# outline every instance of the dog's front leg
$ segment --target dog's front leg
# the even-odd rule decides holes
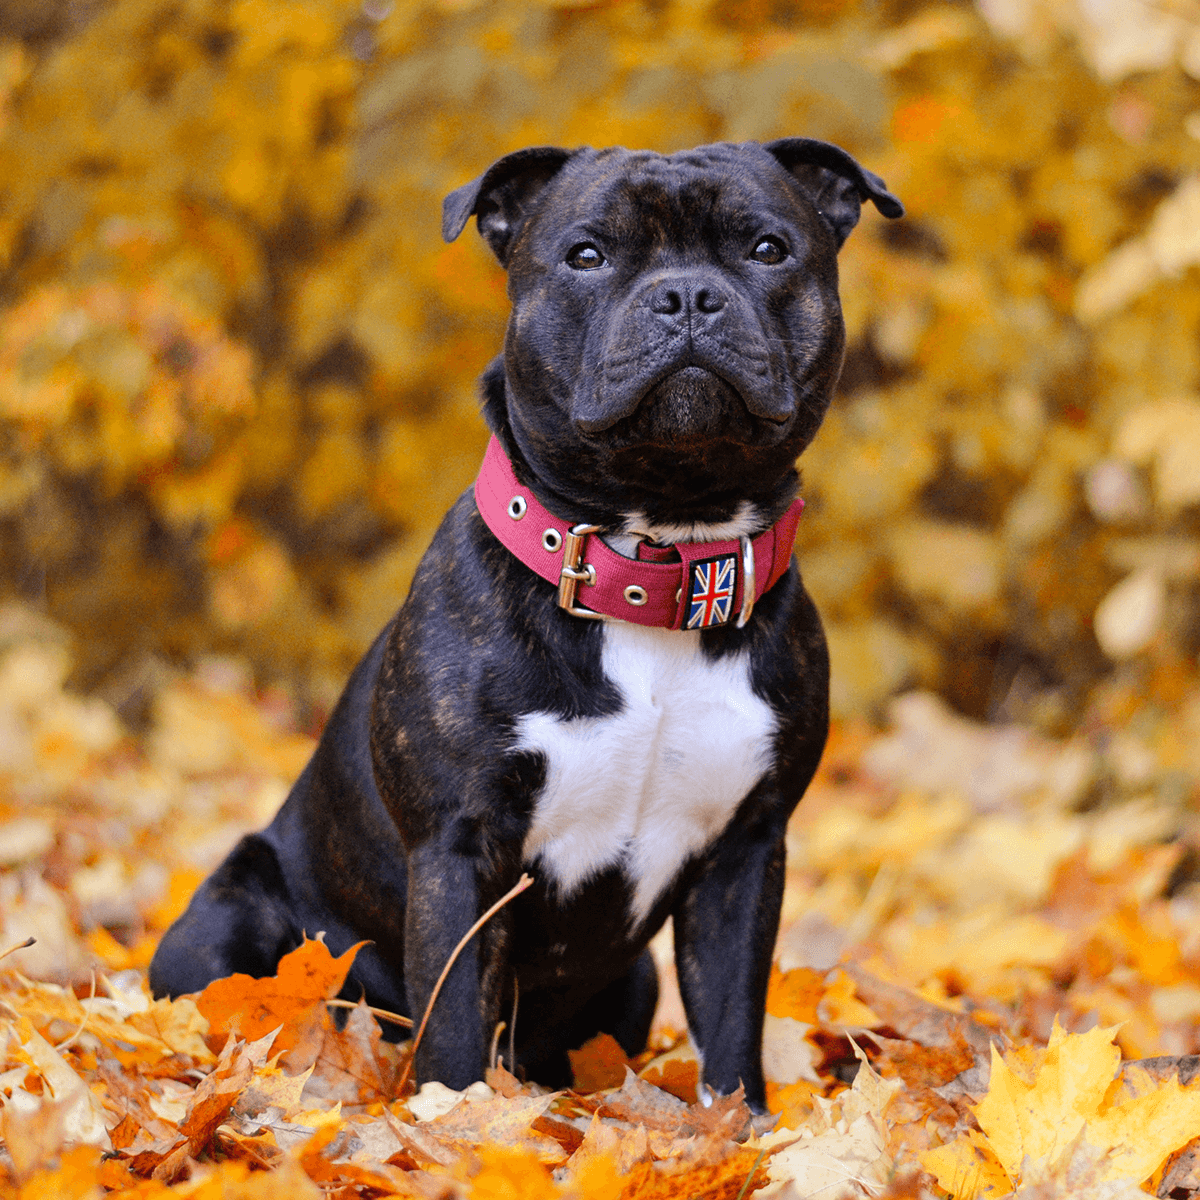
[[[508,918],[502,910],[462,949],[439,992],[416,1055],[416,1076],[419,1084],[434,1079],[458,1091],[483,1078],[490,1037],[498,1020],[502,954]],[[424,1014],[439,975],[458,944],[482,912],[478,861],[453,847],[453,837],[435,835],[410,851],[405,936],[405,984],[410,1013],[418,1024]]]
[[[785,871],[784,821],[760,820],[751,828],[727,832],[711,849],[700,877],[673,911],[678,976],[692,1040],[701,1058],[703,1083],[718,1093],[729,1094],[744,1084],[746,1102],[754,1113],[766,1112],[765,1087],[762,1065],[762,1036],[767,985],[782,900]]]

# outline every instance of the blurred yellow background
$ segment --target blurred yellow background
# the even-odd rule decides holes
[[[973,718],[1021,720],[1061,736],[1093,715],[1193,709],[1200,740],[1200,287],[1200,3],[1111,0],[650,0],[615,3],[392,3],[388,0],[5,0],[0,26],[0,599],[42,611],[74,633],[74,688],[99,696],[136,727],[168,668],[216,653],[246,660],[261,686],[282,685],[317,725],[357,656],[403,598],[414,566],[444,510],[473,477],[486,441],[474,380],[501,342],[507,307],[502,273],[473,229],[448,248],[438,235],[442,195],[525,144],[623,144],[667,151],[706,141],[805,135],[837,141],[887,180],[910,214],[890,226],[869,209],[841,255],[849,353],[837,403],[802,464],[808,505],[797,542],[804,575],[825,617],[834,654],[834,712],[875,717],[894,691],[924,685]]]

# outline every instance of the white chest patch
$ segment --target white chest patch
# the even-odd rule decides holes
[[[546,782],[537,800],[523,850],[527,863],[537,857],[565,894],[594,874],[619,863],[634,884],[633,917],[641,921],[686,859],[718,837],[737,807],[765,772],[776,722],[769,706],[750,689],[748,655],[731,655],[714,662],[702,655],[699,631],[673,631],[628,625],[605,625],[602,661],[605,674],[620,689],[625,705],[613,716],[567,720],[545,711],[527,714],[517,722],[517,748],[544,752],[547,762]]]

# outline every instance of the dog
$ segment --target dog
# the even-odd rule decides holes
[[[751,1110],[766,1112],[761,1050],[766,990],[784,883],[786,824],[817,768],[828,730],[828,658],[820,620],[791,559],[800,489],[795,462],[821,424],[841,369],[845,338],[838,293],[837,253],[869,199],[888,218],[904,211],[883,182],[835,145],[793,137],[763,144],[714,144],[679,153],[534,147],[509,154],[445,199],[443,237],[453,242],[471,219],[506,270],[512,309],[502,352],[482,377],[482,408],[493,437],[478,481],[449,511],[419,566],[406,602],[355,669],[310,761],[268,829],[242,839],[162,939],[149,970],[155,996],[193,992],[234,971],[266,977],[307,932],[323,930],[334,953],[364,939],[342,995],[420,1020],[449,955],[472,924],[528,870],[536,882],[492,917],[453,964],[416,1054],[416,1077],[461,1089],[484,1075],[497,1023],[515,1019],[516,1070],[552,1087],[570,1081],[567,1051],[606,1031],[632,1056],[645,1048],[659,988],[647,942],[672,916],[679,983],[706,1097],[743,1088]]]

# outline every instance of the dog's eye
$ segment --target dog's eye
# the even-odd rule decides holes
[[[582,243],[572,248],[568,254],[565,261],[573,269],[582,271],[595,269],[605,265],[606,261],[602,253],[593,245],[589,243]]]
[[[788,253],[784,245],[777,239],[773,237],[767,237],[760,240],[755,246],[749,257],[754,261],[769,265],[778,264],[788,257]]]

